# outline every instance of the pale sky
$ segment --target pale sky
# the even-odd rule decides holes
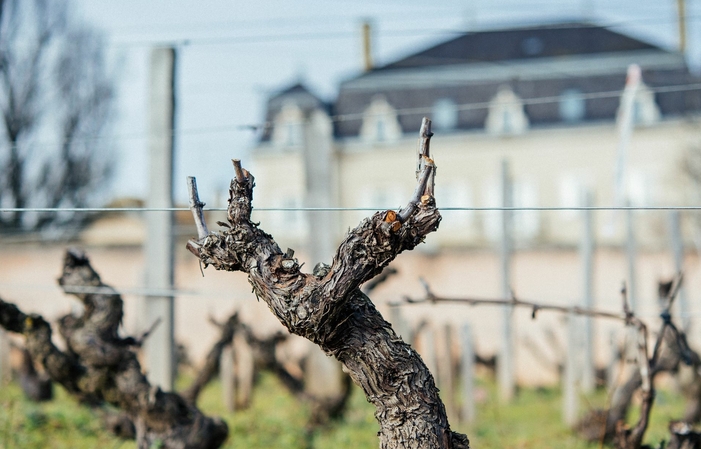
[[[111,196],[145,196],[147,183],[146,127],[148,63],[149,50],[154,45],[172,44],[178,47],[177,120],[175,186],[177,200],[185,202],[185,175],[196,175],[203,200],[223,195],[231,175],[230,158],[245,158],[254,141],[252,132],[240,128],[244,125],[263,122],[264,103],[269,93],[301,80],[327,100],[333,99],[340,81],[361,73],[360,22],[368,17],[374,24],[374,57],[377,64],[383,64],[454,36],[455,32],[584,17],[670,49],[675,48],[678,41],[676,0],[476,0],[471,2],[448,0],[429,6],[422,0],[313,0],[309,1],[265,0],[254,2],[216,0],[75,0],[74,11],[79,18],[103,30],[107,35],[110,55],[119,74],[119,115],[113,131],[118,165]],[[701,67],[701,0],[687,0],[688,60],[695,67]]]

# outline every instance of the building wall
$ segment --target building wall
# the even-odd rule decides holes
[[[176,257],[176,287],[185,292],[175,299],[175,329],[177,341],[185,344],[193,361],[199,365],[218,336],[217,329],[208,323],[210,315],[222,321],[237,309],[245,322],[262,336],[283,329],[264,303],[256,300],[244,273],[219,272],[208,268],[202,276],[196,259],[179,245]],[[501,290],[500,265],[497,250],[445,250],[432,254],[414,251],[400,255],[392,265],[400,272],[373,291],[371,298],[385,317],[389,317],[387,303],[405,297],[420,298],[425,294],[418,277],[426,279],[435,294],[447,297],[498,298]],[[53,322],[63,314],[78,309],[76,300],[62,293],[56,284],[66,244],[18,245],[3,244],[0,253],[0,298],[16,304],[26,312],[39,313]],[[513,289],[518,298],[554,304],[578,304],[583,292],[580,261],[576,251],[559,249],[539,249],[516,252],[513,261]],[[562,362],[563,354],[557,350],[565,345],[565,319],[561,314],[540,312],[534,321],[528,308],[515,311],[516,370],[518,382],[530,385],[554,384],[558,379],[555,364]],[[455,328],[468,321],[472,325],[477,352],[485,356],[496,353],[501,342],[499,332],[502,314],[498,308],[489,306],[441,305],[402,305],[402,314],[413,327],[426,320],[438,328],[450,323]],[[143,285],[143,255],[140,247],[84,246],[94,266],[105,282],[119,289],[133,290]],[[638,314],[651,325],[657,321],[656,297],[657,281],[669,279],[674,271],[670,251],[640,251],[638,261]],[[617,249],[599,249],[595,256],[594,286],[595,308],[620,312],[619,286],[626,275],[626,256]],[[695,253],[687,252],[685,280],[692,321],[691,345],[701,345],[701,328],[696,324],[701,315],[699,259]],[[623,324],[610,320],[596,320],[594,325],[596,358],[600,367],[606,366],[610,357],[612,333],[619,336],[623,333]],[[139,334],[152,323],[143,323],[141,297],[136,293],[123,294],[125,303],[124,334]],[[291,350],[308,349],[299,338],[292,336],[290,344]],[[440,230],[428,236],[429,243],[440,236]],[[307,261],[307,255],[302,250],[298,254],[301,261]],[[545,355],[539,359],[538,350]]]
[[[592,192],[595,206],[616,206],[614,180],[619,141],[618,132],[613,123],[532,129],[518,136],[496,136],[481,132],[436,133],[431,142],[432,153],[437,164],[436,189],[438,206],[501,207],[501,162],[507,159],[512,174],[515,206],[532,207],[570,207],[583,205],[582,193],[586,188]],[[629,144],[627,171],[629,200],[632,206],[690,205],[694,199],[693,186],[684,172],[685,159],[692,146],[701,144],[701,120],[669,119],[650,126],[635,129]],[[367,143],[357,139],[337,140],[339,208],[398,208],[406,203],[415,185],[415,155],[419,122],[416,136],[406,134],[396,142]],[[304,174],[300,152],[279,152],[265,146],[253,153],[258,185],[256,205],[278,205],[281,199],[301,195],[296,201],[301,204]],[[576,211],[518,211],[514,215],[517,244],[524,247],[576,245],[580,238],[580,214]],[[492,211],[444,211],[441,230],[431,244],[443,247],[462,246],[485,247],[499,240],[501,213]],[[659,247],[665,244],[666,217],[646,211],[635,212],[635,229],[640,244],[646,247]],[[625,240],[625,212],[603,212],[597,215],[596,228],[597,237],[603,245],[621,245]],[[337,240],[366,215],[366,211],[340,212]],[[310,213],[303,213],[295,220],[299,243],[304,241],[304,219],[310,219]],[[284,213],[275,213],[281,230],[285,219]],[[280,235],[293,237],[287,228]]]

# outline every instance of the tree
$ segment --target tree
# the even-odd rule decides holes
[[[368,401],[376,407],[375,415],[380,425],[380,447],[384,449],[405,448],[430,449],[469,448],[467,436],[451,431],[444,407],[432,376],[420,356],[393,331],[391,325],[384,320],[371,301],[360,289],[361,285],[379,274],[400,252],[412,249],[422,242],[427,234],[437,229],[441,217],[435,204],[434,193],[435,164],[429,156],[430,120],[424,118],[420,135],[416,191],[408,205],[399,211],[381,211],[364,220],[348,234],[340,245],[331,265],[318,264],[312,273],[303,273],[291,249],[283,253],[272,237],[250,220],[254,178],[238,161],[234,161],[236,177],[231,181],[227,223],[222,223],[225,229],[219,232],[208,232],[193,178],[190,184],[190,198],[199,238],[188,242],[188,247],[206,266],[210,265],[219,270],[246,272],[256,296],[266,302],[270,309],[290,332],[305,337],[339,360],[354,382],[362,388]]]
[[[100,153],[106,148],[105,140],[95,138],[108,126],[114,107],[114,77],[108,72],[102,37],[95,29],[70,21],[68,4],[63,0],[0,0],[0,167],[0,206],[11,208],[42,207],[85,207],[94,203],[109,177],[109,159]],[[64,213],[27,214],[17,211],[0,215],[0,231],[11,231],[43,228],[83,222],[86,214]]]

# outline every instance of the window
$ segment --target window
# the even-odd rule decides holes
[[[375,139],[379,142],[383,142],[386,138],[386,134],[385,130],[386,126],[385,123],[384,118],[381,117],[377,119],[376,124],[376,132]]]
[[[536,210],[521,210],[510,212],[513,238],[523,241],[529,241],[538,237],[541,225],[541,212]],[[530,208],[539,206],[538,185],[532,181],[514,180],[512,186],[512,207]],[[484,233],[489,240],[496,241],[501,241],[504,211],[485,211],[484,216]],[[486,207],[503,207],[503,194],[501,184],[495,178],[485,184],[485,193],[484,202]]]
[[[298,123],[287,123],[286,126],[287,127],[286,134],[286,146],[297,146],[302,144],[302,126]]]
[[[583,187],[579,179],[574,175],[569,173],[560,176],[560,183],[558,191],[560,198],[560,207],[565,208],[558,213],[565,219],[570,220],[574,220],[579,216],[578,211],[566,208],[582,207],[582,195]]]
[[[543,52],[544,46],[544,42],[538,37],[532,36],[534,37],[529,37],[525,39],[521,42],[521,48],[525,55],[530,56],[535,56]]]
[[[581,121],[584,119],[586,110],[585,101],[580,90],[572,88],[564,90],[560,96],[559,109],[560,118],[566,122],[573,123]]]
[[[458,207],[467,208],[474,207],[470,186],[465,182],[447,182],[436,187],[436,204],[439,209],[443,208]],[[441,227],[464,231],[466,226],[472,226],[474,223],[475,210],[461,210],[459,211],[441,211],[442,217]]]
[[[384,209],[390,209],[395,210],[402,207],[406,201],[403,201],[402,190],[395,186],[385,186],[383,187],[378,187],[370,190],[367,195],[368,199],[365,207]]]
[[[301,109],[293,102],[286,102],[282,107],[279,113],[275,116],[272,136],[272,140],[275,145],[281,147],[300,147],[304,142],[304,115]]]
[[[435,129],[442,130],[452,130],[458,127],[458,108],[456,104],[452,99],[446,98],[441,98],[434,103],[433,110],[433,124]]]
[[[541,212],[536,210],[513,211],[513,219],[512,224],[515,237],[525,240],[530,240],[536,238],[540,229],[540,224]],[[538,187],[536,183],[527,181],[515,181],[513,184],[513,201],[514,207],[522,207],[526,208],[539,206],[538,195]]]
[[[650,206],[655,204],[655,198],[654,193],[659,190],[655,188],[658,183],[654,176],[650,173],[641,169],[631,168],[629,171],[627,179],[627,196],[631,206],[640,207]]]
[[[394,142],[400,138],[402,132],[395,109],[389,103],[385,97],[380,95],[373,98],[370,104],[364,111],[360,134],[361,139],[370,142]]]
[[[521,99],[507,86],[502,86],[490,103],[485,126],[487,132],[500,135],[505,134],[521,134],[527,130],[529,126],[529,121],[526,115]]]

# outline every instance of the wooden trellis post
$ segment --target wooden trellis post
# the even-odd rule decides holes
[[[464,323],[461,328],[460,334],[461,348],[461,388],[462,396],[461,423],[470,424],[474,422],[476,417],[476,410],[474,398],[474,368],[475,353],[471,327],[469,323]]]
[[[235,411],[236,405],[236,399],[235,397],[236,387],[234,367],[234,358],[233,343],[226,346],[222,351],[220,363],[220,378],[222,385],[222,392],[225,408],[231,412]]]
[[[174,94],[175,70],[175,50],[171,48],[158,48],[151,51],[150,133],[149,142],[150,166],[149,191],[146,207],[167,209],[173,207],[173,191],[172,186],[173,164]],[[174,344],[174,298],[167,296],[149,296],[145,298],[146,326],[160,319],[160,324],[148,338],[144,347],[149,381],[167,391],[173,391],[176,366]],[[146,273],[146,284],[149,289],[168,290],[173,289],[174,268],[173,211],[147,213],[147,238],[145,243]]]
[[[583,271],[583,297],[582,306],[586,309],[594,309],[593,285],[595,238],[594,233],[593,212],[590,208],[583,211],[583,228],[580,252]],[[596,386],[594,357],[593,328],[593,319],[590,317],[582,317],[578,320],[583,321],[582,337],[583,343],[581,378],[581,387],[584,392],[589,393],[593,392]],[[584,193],[584,203],[585,207],[589,208],[593,206],[592,194],[589,190]]]
[[[449,323],[442,327],[442,332],[439,332],[438,343],[436,347],[436,351],[438,366],[438,386],[441,391],[441,396],[445,405],[447,414],[450,420],[456,421],[456,415],[455,400],[453,386],[453,375],[451,349],[452,341],[452,329]]]
[[[670,230],[675,269],[676,273],[684,270],[684,247],[681,229],[681,219],[679,210],[675,210],[670,212]],[[683,285],[680,288],[675,308],[680,316],[680,321],[684,330],[688,330],[690,325],[690,319],[687,300],[686,290]]]
[[[509,305],[503,305],[501,333],[502,341],[499,355],[497,361],[497,371],[499,391],[499,395],[502,402],[512,401],[515,391],[513,329],[514,325],[513,314],[513,307]],[[510,298],[512,294],[511,287],[511,271],[512,235],[512,212],[507,209],[513,207],[513,190],[508,161],[503,159],[501,169],[502,203],[503,208],[502,215],[502,237],[501,252],[502,284],[502,294],[504,298]]]
[[[566,425],[571,426],[576,423],[578,416],[579,401],[578,394],[578,381],[581,368],[578,363],[579,349],[578,341],[579,331],[576,318],[573,313],[569,313],[567,319],[567,347],[563,380],[563,420]]]

